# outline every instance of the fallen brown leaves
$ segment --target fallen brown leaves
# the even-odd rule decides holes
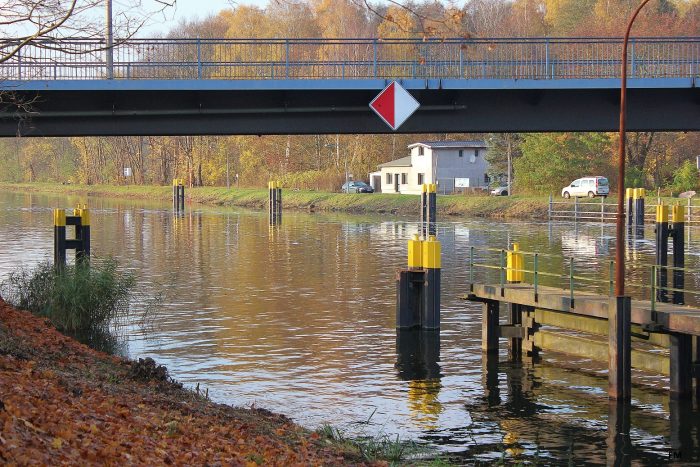
[[[132,377],[131,362],[95,351],[58,332],[43,320],[9,306],[0,300],[0,464],[37,464],[178,465],[207,464],[253,466],[258,465],[331,465],[352,463],[337,449],[325,446],[317,434],[308,434],[285,417],[264,410],[238,409],[209,402],[169,382]]]

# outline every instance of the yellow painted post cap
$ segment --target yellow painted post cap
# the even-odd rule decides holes
[[[54,226],[59,227],[65,227],[66,225],[66,214],[65,209],[61,209],[57,208],[53,210]]]
[[[683,205],[677,204],[673,206],[672,207],[672,222],[675,223],[681,223],[685,222],[685,208]]]
[[[81,224],[83,226],[89,226],[90,224],[90,217],[88,208],[84,208],[80,210]]]
[[[639,190],[639,198],[644,198],[645,196],[645,188],[641,188],[637,189]]]
[[[522,282],[524,279],[524,256],[519,249],[519,243],[513,243],[512,250],[507,252],[507,262],[506,279],[510,282]]]
[[[427,240],[422,242],[422,259],[424,268],[433,269],[441,269],[441,246],[439,241],[437,241],[435,235],[430,235]]]
[[[625,193],[625,198],[628,199],[633,197],[633,189],[631,188],[626,188]]]
[[[668,208],[668,206],[663,204],[657,205],[656,214],[656,223],[664,223],[668,222],[669,213]]]
[[[415,234],[412,239],[408,240],[408,268],[418,269],[422,268],[422,242],[419,235]]]
[[[428,191],[428,185],[426,184],[422,184],[421,188],[423,193],[427,193]]]
[[[437,184],[434,183],[430,185],[430,192],[432,193],[436,193],[437,191]]]

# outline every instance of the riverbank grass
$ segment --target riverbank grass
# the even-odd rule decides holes
[[[82,264],[68,265],[59,269],[47,262],[41,263],[33,269],[20,269],[11,273],[0,287],[3,296],[7,302],[18,308],[27,310],[38,316],[48,318],[58,330],[72,335],[81,334],[104,333],[118,320],[126,316],[128,312],[130,295],[136,284],[133,274],[121,272],[115,260],[108,258],[101,260],[93,260],[92,265]]]

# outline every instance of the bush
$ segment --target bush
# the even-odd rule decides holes
[[[697,189],[700,181],[698,169],[693,161],[687,160],[674,172],[672,187],[675,192],[683,192]]]
[[[2,283],[2,292],[6,300],[17,308],[25,309],[38,316],[46,317],[61,331],[72,334],[88,335],[92,333],[105,333],[116,320],[127,316],[128,312],[130,294],[135,285],[135,277],[131,274],[118,271],[116,260],[108,259],[100,261],[93,260],[92,265],[68,265],[59,271],[46,261],[32,270],[21,269],[10,274],[9,278]]]

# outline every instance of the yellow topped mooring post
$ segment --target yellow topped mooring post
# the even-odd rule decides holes
[[[54,229],[54,266],[57,268],[63,268],[66,263],[66,213],[65,209],[54,209],[53,213]]]
[[[643,228],[645,221],[645,188],[634,188],[635,207],[635,211],[634,215],[635,225],[639,228]]]
[[[428,239],[422,243],[422,257],[423,267],[425,271],[425,280],[423,288],[423,306],[421,312],[421,328],[437,330],[440,328],[440,293],[441,271],[441,245],[434,235],[429,235]]]
[[[625,194],[627,214],[626,219],[627,217],[627,224],[630,228],[633,223],[634,215],[633,188],[626,188]]]
[[[282,182],[277,180],[268,182],[269,198],[269,221],[271,225],[279,224],[281,220],[282,208]]]
[[[507,252],[507,263],[506,278],[508,282],[517,283],[524,281],[524,258],[523,253],[519,252],[519,243],[513,243],[512,250]]]
[[[667,267],[668,259],[668,248],[669,226],[668,227],[669,211],[668,206],[662,203],[656,207],[656,221],[655,225],[656,237],[656,250],[655,263],[657,272],[656,279],[656,300],[663,302],[668,302],[668,271]]]
[[[420,223],[420,236],[426,239],[428,235],[427,231],[428,221],[428,184],[421,184],[421,194]]]
[[[184,211],[185,189],[184,183],[184,179],[176,178],[173,181],[173,209],[176,211]]]
[[[408,241],[408,268],[412,270],[417,270],[422,268],[422,243],[423,243],[418,234],[414,234],[413,238]]]
[[[85,262],[89,261],[90,253],[90,242],[91,232],[89,211],[86,204],[81,205],[79,204],[74,211],[74,216],[77,217],[75,224],[76,242],[76,261],[80,261]]]
[[[684,304],[684,274],[685,232],[685,207],[679,204],[672,206],[671,227],[671,234],[673,241],[673,270],[672,274],[673,280],[673,298],[672,302],[675,304]]]

